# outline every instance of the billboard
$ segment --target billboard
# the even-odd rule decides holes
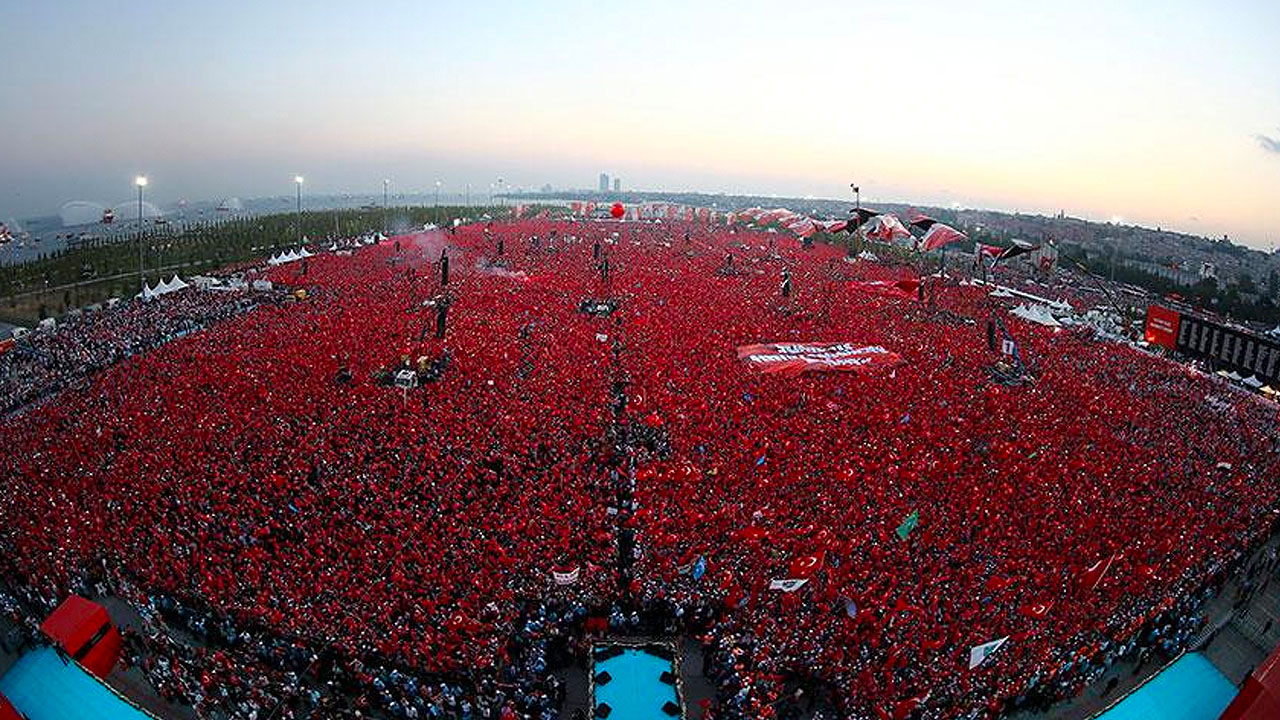
[[[1157,305],[1150,305],[1148,308],[1144,335],[1146,342],[1172,350],[1176,348],[1180,318],[1179,312]]]

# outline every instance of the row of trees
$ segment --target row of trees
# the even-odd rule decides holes
[[[0,267],[0,297],[7,297],[7,311],[0,314],[12,320],[25,321],[110,297],[136,294],[143,279],[153,284],[163,276],[199,274],[232,264],[261,258],[296,245],[300,236],[311,242],[327,242],[334,238],[352,237],[379,230],[389,233],[404,232],[431,223],[443,226],[458,217],[497,214],[497,208],[430,207],[412,206],[388,208],[314,211],[236,218],[221,222],[190,225],[180,229],[154,228],[141,234],[143,278],[138,278],[138,235],[88,246],[59,249],[38,259]]]

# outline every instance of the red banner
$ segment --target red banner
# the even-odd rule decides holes
[[[916,279],[905,279],[896,281],[856,281],[848,283],[849,287],[880,294],[907,299],[913,299],[917,298],[920,281]]]
[[[901,363],[901,357],[879,346],[860,346],[850,343],[775,343],[745,346],[737,348],[738,358],[765,373],[799,374],[805,372],[850,372],[858,370],[872,370],[891,367]]]
[[[1161,346],[1171,350],[1176,348],[1176,343],[1180,321],[1180,316],[1178,312],[1158,305],[1150,305],[1148,309],[1145,333],[1145,340],[1149,343]]]

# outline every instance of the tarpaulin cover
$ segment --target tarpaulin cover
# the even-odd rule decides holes
[[[105,677],[112,669],[119,658],[122,642],[120,634],[112,624],[106,610],[98,604],[79,596],[71,595],[48,616],[41,626],[42,631],[91,672],[100,677]]]

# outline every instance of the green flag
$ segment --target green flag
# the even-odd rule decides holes
[[[915,529],[919,522],[919,511],[914,511],[908,515],[901,525],[896,529],[896,533],[901,540],[906,540],[911,531]]]

